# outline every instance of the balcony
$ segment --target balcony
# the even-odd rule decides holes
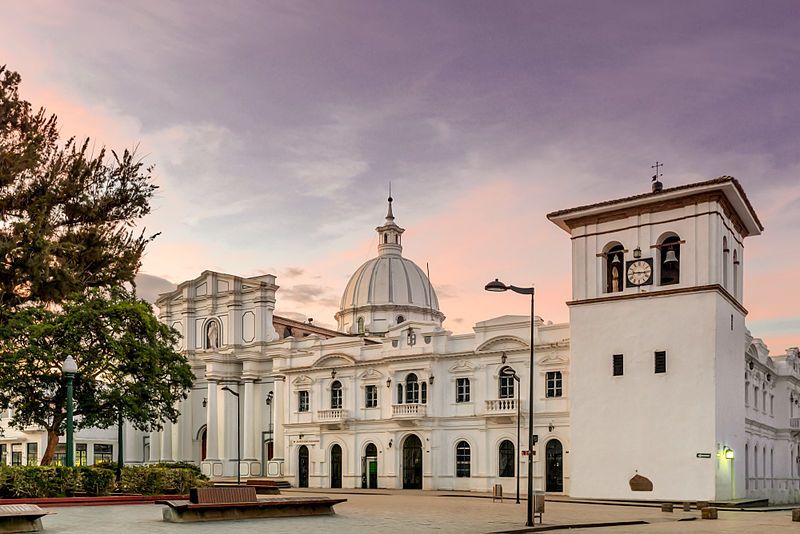
[[[348,411],[344,409],[329,409],[325,410],[317,410],[317,419],[319,423],[328,426],[337,426],[345,422],[348,417]]]
[[[426,404],[411,403],[407,404],[392,404],[392,418],[400,420],[410,420],[422,418],[426,416],[427,406]]]
[[[508,423],[514,420],[517,414],[517,401],[513,398],[508,398],[506,399],[494,399],[486,401],[485,410],[484,414],[488,417],[494,418],[498,422]]]

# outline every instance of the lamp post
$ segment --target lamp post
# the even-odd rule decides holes
[[[78,369],[77,364],[73,357],[69,354],[62,364],[62,373],[66,376],[67,396],[66,444],[66,467],[74,467],[73,419],[74,417],[73,408],[73,381]]]
[[[520,392],[521,384],[520,379],[515,370],[509,367],[507,367],[502,370],[500,375],[512,377],[517,383],[516,389],[517,393],[516,405],[517,411],[517,432],[516,477],[516,504],[520,504],[519,494],[520,496],[520,460],[521,454],[520,445]]]
[[[534,377],[535,355],[535,289],[533,286],[529,287],[519,287],[511,285],[507,285],[497,279],[485,285],[485,290],[492,292],[503,292],[509,290],[519,294],[531,295],[531,321],[530,344],[530,366],[529,389],[529,420],[528,443],[528,478],[527,515],[526,526],[534,526],[533,517],[533,506],[535,498],[534,491],[533,469],[534,423]]]
[[[227,386],[221,387],[221,390],[226,391],[232,394],[236,397],[237,401],[237,465],[236,469],[237,475],[237,485],[241,485],[241,439],[240,416],[240,397],[239,393],[234,391]]]

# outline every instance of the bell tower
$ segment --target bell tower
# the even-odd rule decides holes
[[[744,495],[744,393],[741,386],[744,363],[745,330],[742,280],[745,237],[759,234],[764,229],[737,179],[727,177],[665,189],[655,174],[652,192],[549,213],[548,219],[570,234],[572,243],[572,299],[570,303],[571,357],[572,497],[701,500],[728,499]]]

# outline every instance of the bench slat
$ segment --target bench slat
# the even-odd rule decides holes
[[[253,503],[258,502],[256,488],[252,486],[222,486],[218,487],[208,487],[192,488],[190,491],[190,502],[194,504],[220,504],[243,503]]]

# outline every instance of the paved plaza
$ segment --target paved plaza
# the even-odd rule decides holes
[[[512,499],[494,503],[484,496],[455,495],[447,492],[395,491],[313,493],[308,491],[286,490],[284,495],[334,495],[346,497],[349,501],[336,506],[336,515],[331,517],[285,518],[239,521],[181,524],[163,523],[161,505],[134,505],[50,508],[55,514],[42,519],[47,533],[143,533],[152,534],[180,532],[192,533],[247,532],[293,533],[298,532],[344,532],[348,533],[400,531],[405,532],[474,533],[506,532],[524,530],[525,504],[516,505]],[[659,533],[798,532],[800,525],[792,523],[790,511],[760,512],[721,511],[717,521],[701,520],[697,511],[664,513],[655,507],[606,505],[548,501],[546,507],[544,526],[620,522],[644,521],[648,524],[573,529],[569,532]],[[688,522],[678,520],[697,518]]]

